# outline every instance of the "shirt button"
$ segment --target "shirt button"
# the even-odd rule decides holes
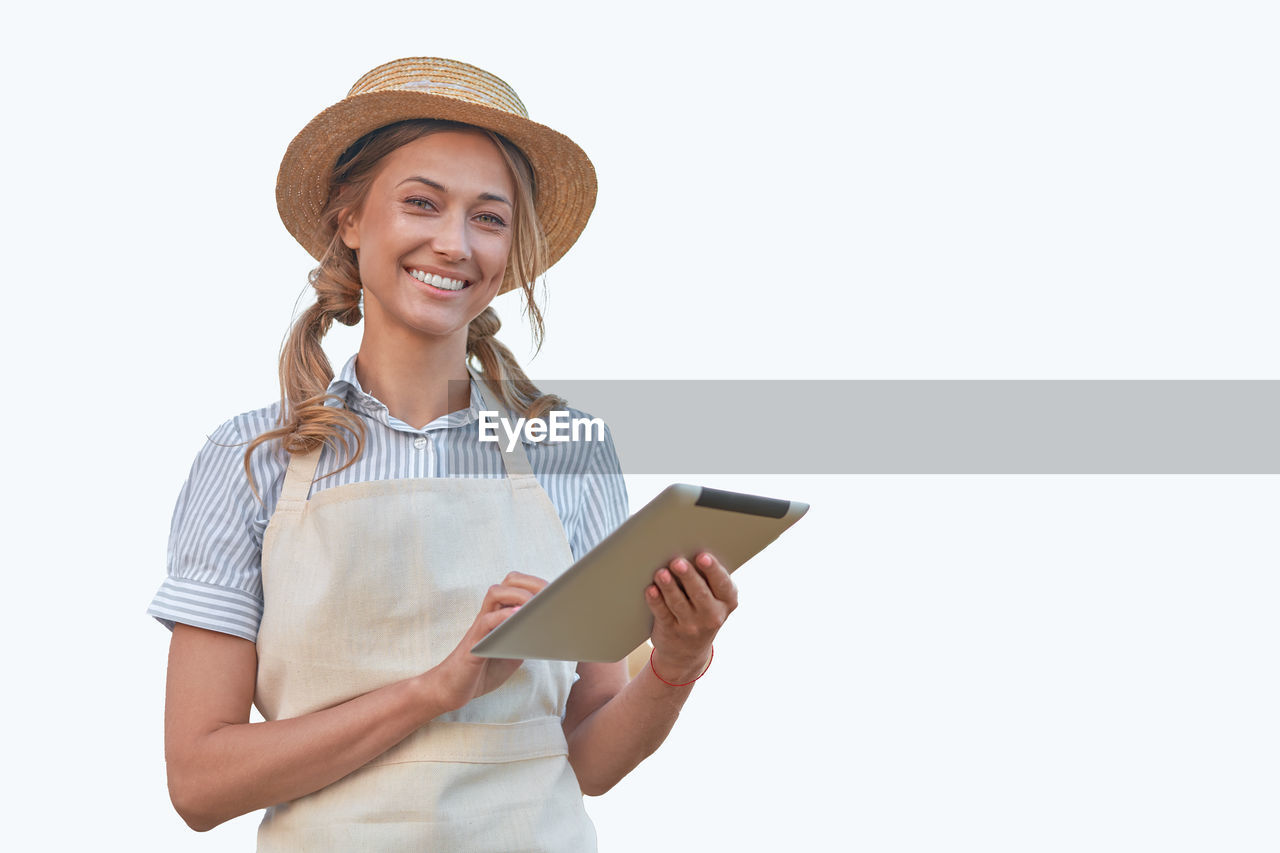
[[[424,437],[417,437],[413,443],[415,448],[420,450],[424,448],[427,444],[427,439]]]

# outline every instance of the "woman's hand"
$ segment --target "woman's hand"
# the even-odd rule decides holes
[[[738,606],[737,590],[724,566],[712,555],[702,551],[692,561],[678,558],[656,572],[653,583],[645,588],[645,600],[654,617],[652,667],[658,679],[642,673],[627,681],[624,664],[580,663],[578,670],[581,677],[571,690],[565,724],[570,760],[585,795],[602,795],[661,745],[691,693],[689,687],[672,688],[696,680],[710,662],[711,644],[730,613]]]
[[[521,664],[523,660],[486,658],[472,655],[470,651],[482,638],[512,615],[534,595],[547,585],[547,581],[537,577],[512,571],[501,583],[490,587],[483,601],[480,612],[462,639],[448,657],[428,673],[437,686],[439,701],[450,709],[457,710],[474,698],[494,690],[509,678]]]
[[[710,553],[702,552],[695,557],[694,564],[680,557],[655,573],[654,582],[645,589],[646,602],[654,616],[654,627],[651,640],[654,647],[653,666],[663,679],[675,683],[683,683],[698,678],[709,662],[712,642],[728,616],[738,606],[737,590],[726,569]]]

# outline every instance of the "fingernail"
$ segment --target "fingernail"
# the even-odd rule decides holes
[[[706,553],[699,555],[698,559],[698,563],[704,567],[709,567],[712,563],[712,558]]]

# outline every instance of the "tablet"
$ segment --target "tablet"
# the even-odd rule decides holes
[[[657,570],[679,556],[690,560],[703,549],[715,555],[730,573],[736,570],[804,515],[809,504],[684,484],[673,483],[472,648],[472,653],[481,657],[606,662],[619,661],[651,635],[653,618],[643,594]]]

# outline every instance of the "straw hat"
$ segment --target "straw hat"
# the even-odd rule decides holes
[[[340,155],[359,138],[381,127],[406,119],[431,118],[461,122],[497,132],[522,149],[533,169],[536,185],[535,206],[547,240],[549,267],[575,243],[592,211],[596,195],[595,169],[586,154],[568,137],[530,120],[522,101],[505,81],[481,69],[455,60],[436,58],[403,58],[382,65],[361,76],[344,99],[325,110],[310,121],[289,145],[279,169],[276,191],[278,210],[287,229],[314,258],[320,260],[329,242],[319,232],[319,214],[328,200],[330,177]],[[519,287],[521,283],[505,281],[500,293]]]

